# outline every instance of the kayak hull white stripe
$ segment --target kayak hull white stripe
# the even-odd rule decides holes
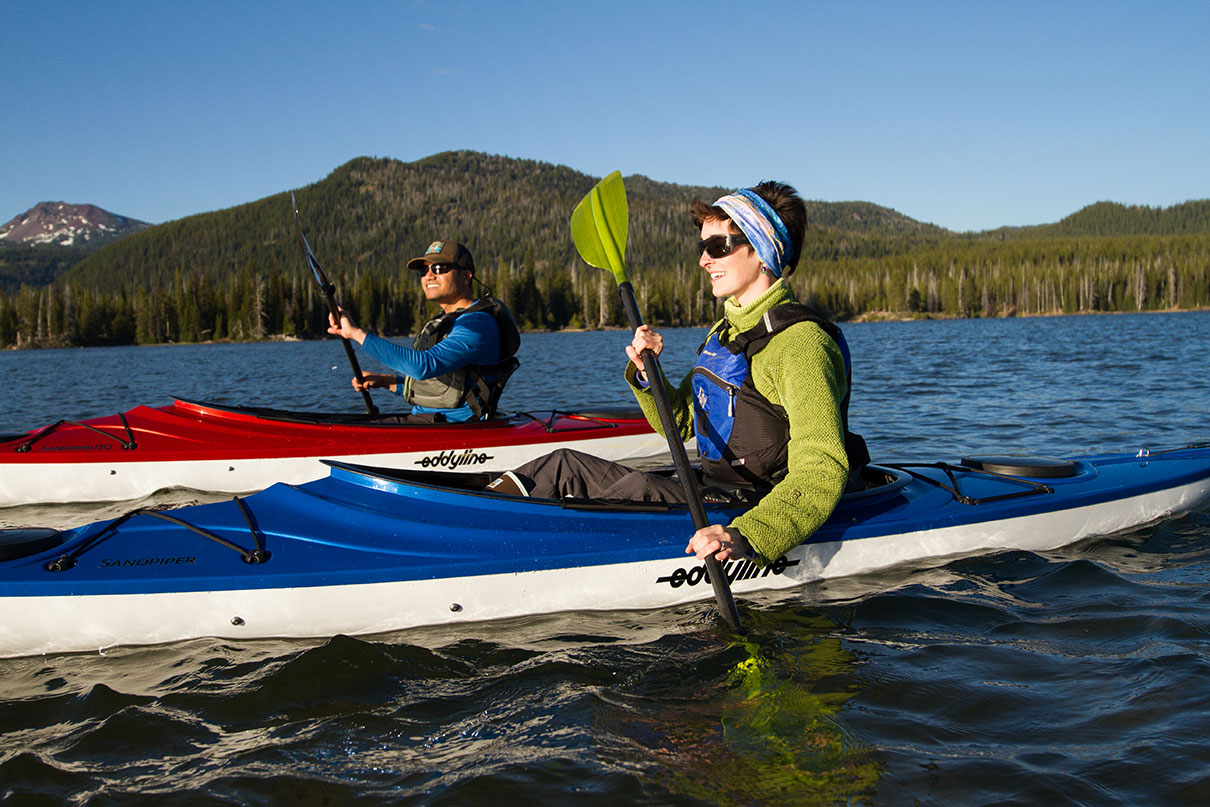
[[[700,565],[687,558],[665,560],[435,580],[294,588],[148,594],[39,597],[0,597],[0,657],[95,650],[121,644],[154,644],[204,637],[239,639],[374,634],[427,625],[480,621],[563,611],[661,608],[713,597]],[[872,572],[886,567],[933,558],[1012,549],[1046,551],[1092,536],[1132,528],[1204,505],[1210,498],[1210,480],[1200,480],[1186,485],[1110,502],[997,521],[800,546],[766,572],[749,564],[729,566],[735,593],[788,588],[818,580]]]

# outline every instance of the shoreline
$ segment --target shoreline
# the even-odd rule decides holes
[[[1183,308],[1149,309],[1133,311],[1087,311],[1067,312],[1059,311],[1018,313],[1014,312],[991,316],[966,317],[940,313],[913,313],[870,311],[836,322],[907,322],[933,320],[973,320],[1022,319],[1052,317],[1107,315],[1160,314],[1194,313],[1210,311],[1210,308]]]
[[[1170,314],[1195,313],[1210,311],[1208,308],[1185,308],[1151,309],[1135,311],[1102,311],[1009,313],[996,316],[967,317],[937,313],[882,312],[878,311],[865,312],[850,318],[833,320],[839,324],[858,323],[964,320],[1025,319],[1033,318],[1091,316],[1101,315]],[[262,344],[280,342],[296,342],[323,341],[332,337],[319,337],[312,339],[289,335],[272,335],[260,340],[202,340],[194,342],[165,342],[150,344],[86,345],[54,344],[32,345],[6,345],[0,348],[7,351],[77,349],[88,347],[144,347],[234,344]],[[630,331],[626,326],[607,326],[602,328],[586,328],[536,329],[522,330],[521,334],[607,332],[612,331]],[[696,325],[658,326],[662,328],[704,328],[713,323]],[[411,335],[387,335],[389,339],[407,338]]]

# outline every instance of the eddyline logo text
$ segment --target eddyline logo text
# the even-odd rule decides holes
[[[438,454],[423,457],[413,463],[424,468],[447,468],[452,470],[467,465],[480,465],[492,460],[493,456],[482,452],[478,453],[472,449],[466,449],[460,453],[453,451],[445,451]]]
[[[728,560],[724,565],[724,573],[730,583],[743,580],[767,576],[771,574],[780,575],[788,568],[798,564],[800,560],[789,560],[783,555],[762,568],[750,560]],[[657,583],[668,583],[673,589],[684,585],[695,586],[703,582],[709,583],[709,578],[704,564],[690,568],[677,568],[672,574],[657,578]]]

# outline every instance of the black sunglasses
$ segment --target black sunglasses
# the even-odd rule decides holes
[[[698,253],[704,252],[714,259],[719,259],[731,254],[737,247],[751,243],[741,234],[727,234],[726,236],[716,235],[698,241]]]
[[[420,278],[431,271],[434,275],[442,275],[462,267],[451,264],[429,264],[422,267],[418,267],[413,269]]]

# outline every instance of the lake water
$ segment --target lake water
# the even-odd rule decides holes
[[[816,585],[740,602],[751,635],[737,644],[718,629],[710,604],[652,613],[571,614],[360,639],[340,637],[318,642],[196,643],[0,661],[0,801],[17,804],[682,804],[1022,804],[1157,805],[1210,803],[1210,513],[1198,512],[1138,531],[1093,540],[1051,553],[1006,552]],[[1210,312],[1169,314],[845,325],[855,358],[851,425],[866,436],[875,460],[954,459],[971,452],[1079,453],[1173,446],[1210,439]],[[181,397],[227,403],[334,411],[360,408],[339,344],[324,342],[0,352],[0,430],[29,429],[60,418],[78,419]],[[527,334],[504,405],[524,409],[631,403],[620,378],[625,332]],[[669,330],[665,367],[672,376],[688,369],[703,330]],[[99,517],[88,509],[48,508],[32,515],[68,521]]]

